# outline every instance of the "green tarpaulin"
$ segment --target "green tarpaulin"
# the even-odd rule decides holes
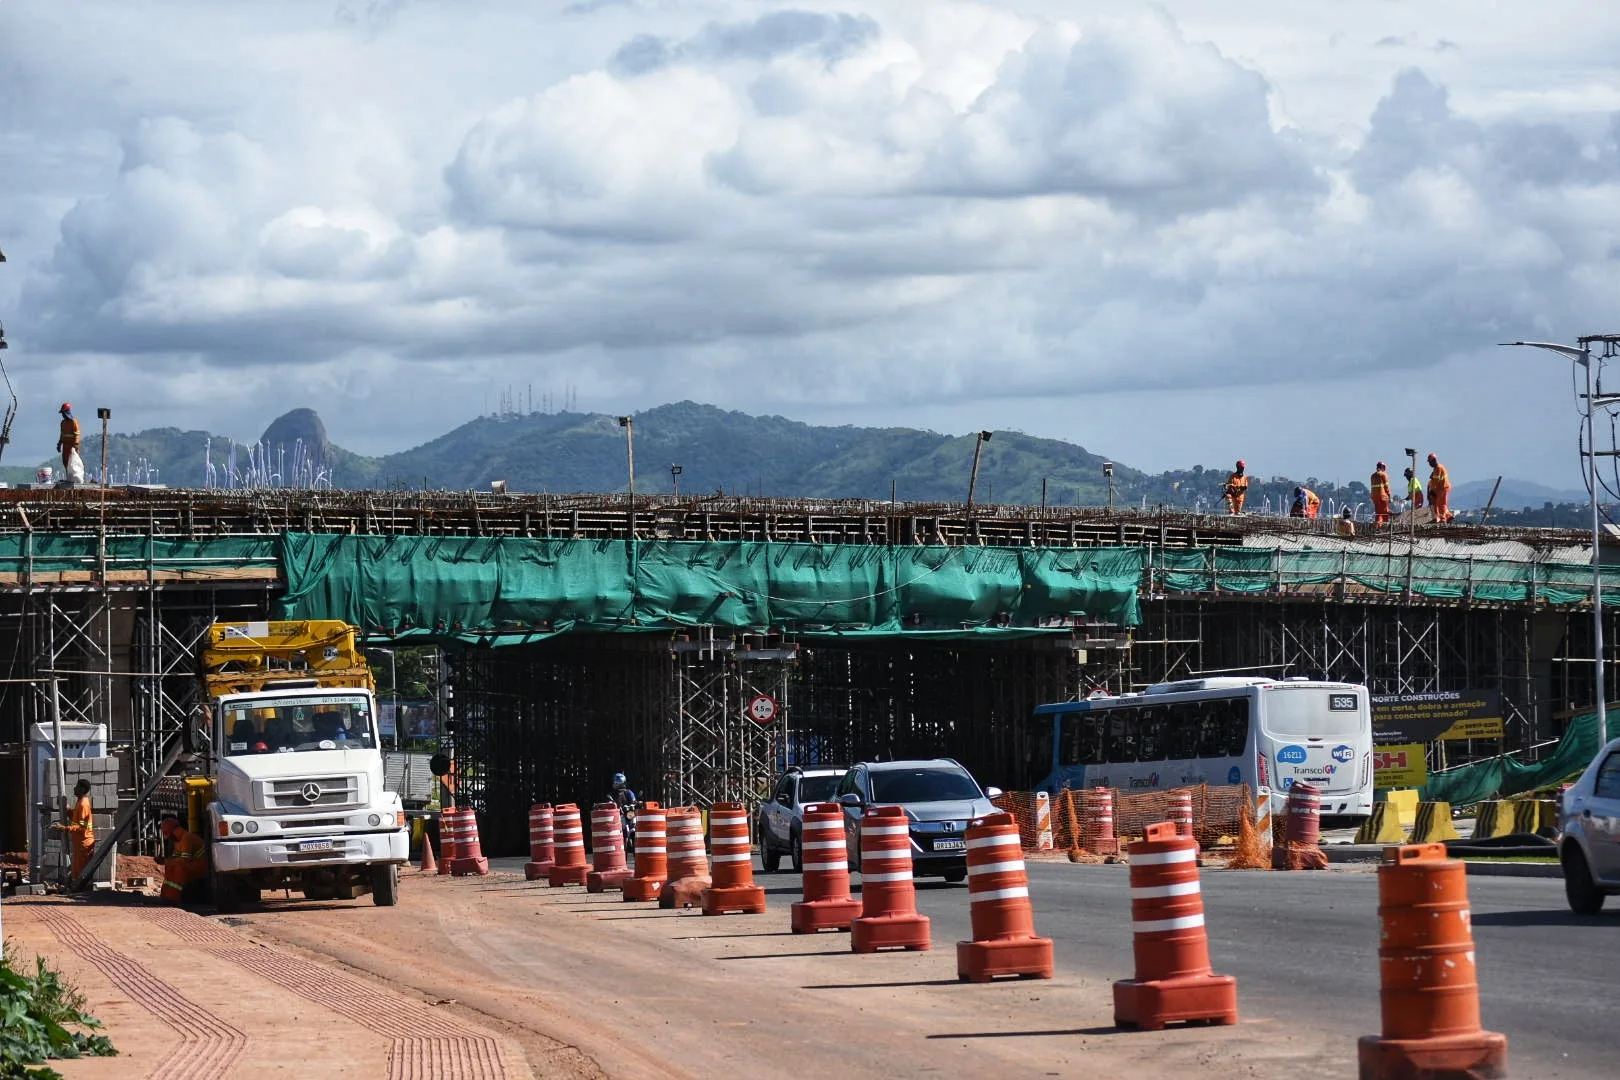
[[[1505,756],[1472,763],[1431,777],[1421,791],[1421,799],[1428,801],[1443,801],[1455,806],[1516,795],[1558,782],[1586,767],[1599,751],[1596,712],[1574,716],[1553,753],[1534,763],[1524,763],[1513,757]]]
[[[1402,592],[1409,587],[1414,594],[1434,598],[1510,602],[1539,601],[1554,604],[1583,603],[1592,595],[1591,565],[1516,561],[1458,556],[1408,556],[1340,550],[1308,550],[1232,547],[1163,550],[1158,556],[1159,584],[1166,590],[1178,592],[1282,593],[1338,583],[1383,592]],[[1605,603],[1620,603],[1620,568],[1604,568]]]
[[[522,639],[536,632],[646,630],[709,624],[740,629],[783,629],[806,635],[1022,636],[1053,631],[1086,618],[1122,626],[1140,622],[1138,594],[1146,553],[1139,547],[1072,549],[791,544],[731,542],[461,538],[289,533],[279,539],[286,584],[282,618],[342,618],[371,632],[407,629],[449,636],[490,633]]]
[[[276,536],[222,537],[194,540],[158,538],[130,535],[109,535],[105,542],[106,567],[110,571],[144,570],[149,567],[163,571],[220,569],[259,566],[275,568],[279,554]],[[97,536],[35,532],[0,535],[0,572],[20,572],[50,573],[98,570],[101,564]]]

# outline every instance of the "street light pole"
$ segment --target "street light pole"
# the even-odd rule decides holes
[[[625,429],[627,442],[628,490],[631,532],[634,533],[635,483],[633,435],[633,416],[619,416],[618,425]]]
[[[977,434],[967,499],[967,512],[971,515],[974,499],[981,454],[983,444],[991,439],[992,433],[986,429]]]
[[[1587,481],[1589,487],[1592,533],[1592,563],[1593,571],[1592,594],[1597,732],[1599,748],[1608,743],[1606,696],[1606,668],[1602,603],[1602,575],[1600,554],[1601,532],[1598,489],[1597,460],[1594,438],[1594,410],[1600,403],[1595,395],[1591,347],[1592,341],[1605,341],[1611,346],[1620,341],[1620,335],[1595,335],[1579,338],[1579,348],[1553,343],[1519,341],[1501,344],[1508,346],[1535,347],[1568,356],[1585,369],[1584,423],[1588,464]],[[1620,396],[1610,396],[1609,401],[1620,401]]]

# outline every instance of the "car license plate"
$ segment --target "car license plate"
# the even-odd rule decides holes
[[[300,852],[307,852],[328,851],[333,849],[333,842],[328,839],[321,839],[319,840],[304,840],[299,843],[298,848]]]
[[[933,841],[933,851],[960,851],[965,850],[965,840],[961,839],[937,839]]]

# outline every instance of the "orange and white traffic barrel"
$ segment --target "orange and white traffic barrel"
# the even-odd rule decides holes
[[[635,833],[634,876],[623,884],[623,896],[626,901],[656,901],[668,876],[667,835],[666,813],[656,801],[645,801],[637,812]]]
[[[633,875],[627,863],[621,812],[617,802],[597,803],[592,810],[592,870],[587,873],[587,892],[596,893],[620,889]]]
[[[666,813],[668,858],[668,877],[658,895],[660,908],[686,907],[701,901],[701,892],[711,884],[708,861],[705,850],[701,811],[695,807],[670,808]]]
[[[469,806],[452,811],[459,820],[459,836],[458,853],[450,863],[450,873],[454,876],[488,875],[489,871],[488,861],[482,854],[475,811]]]
[[[1326,869],[1328,863],[1326,855],[1320,845],[1320,816],[1321,790],[1309,783],[1297,782],[1290,787],[1286,807],[1285,839],[1272,847],[1272,869],[1286,870]]]
[[[1136,978],[1114,983],[1115,1024],[1155,1031],[1172,1022],[1207,1022],[1229,1026],[1237,1022],[1237,991],[1235,978],[1212,974],[1197,861],[1198,845],[1190,838],[1177,837],[1174,823],[1162,822],[1147,826],[1145,839],[1128,845]]]
[[[1192,792],[1185,790],[1169,792],[1168,820],[1176,826],[1177,835],[1184,838],[1194,838],[1194,821]]]
[[[1053,974],[1053,941],[1035,936],[1027,876],[1017,824],[1011,815],[997,812],[971,824],[966,834],[969,894],[973,940],[957,943],[958,978],[965,981],[987,982],[998,976],[1051,978]]]
[[[1094,854],[1103,855],[1118,854],[1119,844],[1115,832],[1113,791],[1104,787],[1096,787],[1085,791],[1084,848]]]
[[[1496,1078],[1506,1076],[1507,1038],[1502,1034],[1482,1030],[1478,995],[1475,945],[1472,937],[1465,863],[1448,858],[1443,843],[1389,847],[1379,868],[1380,962],[1382,1035],[1362,1037],[1357,1048],[1361,1080],[1403,1080],[1420,1077]]]
[[[548,886],[585,885],[589,871],[586,857],[580,808],[575,804],[565,803],[554,807],[554,861],[547,874]]]
[[[1035,793],[1036,838],[1035,847],[1036,851],[1051,851],[1054,847],[1054,837],[1052,819],[1051,801],[1049,793],[1043,791]]]
[[[442,875],[450,875],[452,860],[459,854],[459,843],[460,821],[455,807],[448,807],[439,812],[439,829],[441,840],[440,858],[437,863],[437,874]]]
[[[710,853],[713,866],[711,887],[703,892],[702,909],[705,916],[732,913],[759,914],[766,910],[765,890],[753,882],[752,855],[747,808],[740,802],[719,802],[710,808]]]
[[[803,899],[791,905],[791,928],[793,933],[814,933],[824,930],[849,931],[851,922],[861,911],[862,903],[852,897],[842,807],[836,803],[818,803],[805,806],[803,810],[800,846],[803,877]]]
[[[547,876],[553,861],[553,807],[548,803],[539,803],[531,806],[528,817],[530,852],[530,859],[524,866],[526,880],[532,881]]]
[[[916,911],[909,817],[900,806],[876,806],[867,808],[860,823],[860,871],[862,879],[862,913],[851,924],[851,949],[857,953],[869,953],[889,947],[924,952],[931,948],[930,920]]]

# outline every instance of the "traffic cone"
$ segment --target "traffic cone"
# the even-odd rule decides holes
[[[623,823],[619,806],[611,801],[594,805],[592,812],[592,869],[587,873],[586,887],[589,894],[620,889],[633,875],[627,864],[624,842]]]
[[[422,837],[422,852],[419,870],[424,874],[435,874],[439,873],[437,861],[435,858],[431,836],[424,830]]]
[[[1382,1035],[1363,1037],[1358,1043],[1359,1080],[1486,1080],[1506,1076],[1507,1037],[1481,1029],[1475,958],[1464,862],[1448,858],[1443,843],[1389,847],[1378,870],[1381,931],[1380,960]]]
[[[1198,847],[1194,840],[1177,837],[1174,823],[1164,822],[1147,825],[1145,839],[1128,845],[1135,968],[1135,978],[1114,983],[1115,1022],[1119,1026],[1159,1031],[1169,1022],[1202,1021],[1225,1025],[1237,1022],[1236,979],[1212,974],[1197,863]]]
[[[439,826],[441,837],[441,849],[437,872],[441,875],[449,875],[454,861],[460,855],[460,817],[456,807],[442,808],[439,817]]]
[[[1097,787],[1088,790],[1085,794],[1085,833],[1082,848],[1096,855],[1111,855],[1119,853],[1119,844],[1115,833],[1114,816],[1114,802],[1112,789]]]
[[[1308,783],[1296,781],[1289,790],[1286,811],[1287,816],[1284,840],[1272,847],[1272,868],[1278,870],[1311,870],[1326,869],[1328,863],[1326,855],[1320,847],[1320,789]]]
[[[1192,792],[1184,790],[1169,792],[1168,819],[1176,826],[1177,836],[1185,838],[1194,838],[1194,822]]]
[[[1050,794],[1043,791],[1035,793],[1035,850],[1040,851],[1053,851],[1054,841]]]
[[[528,817],[530,850],[530,860],[524,865],[525,879],[531,881],[546,877],[554,860],[554,815],[552,806],[548,803],[538,803],[531,806]]]
[[[801,843],[803,883],[803,900],[790,906],[790,923],[793,934],[814,933],[824,930],[849,931],[852,920],[861,912],[862,904],[851,895],[843,810],[836,802],[806,805],[803,810]]]
[[[623,898],[627,901],[656,901],[668,876],[667,841],[667,820],[665,812],[656,801],[646,801],[637,813],[635,833],[634,877],[623,884]]]
[[[566,803],[554,807],[554,861],[547,874],[548,886],[553,887],[585,884],[589,873],[583,839],[583,828],[579,808],[576,804]]]
[[[860,839],[862,890],[862,915],[851,922],[851,949],[857,953],[869,953],[886,948],[900,948],[912,951],[928,951],[931,947],[930,919],[916,912],[909,820],[904,810],[897,806],[869,807],[861,819]]]
[[[459,839],[457,855],[450,865],[450,871],[453,876],[483,876],[489,873],[488,860],[482,856],[475,810],[470,807],[464,807],[454,812],[459,819]]]
[[[701,893],[712,883],[704,843],[701,812],[695,807],[671,808],[667,813],[668,878],[658,895],[660,908],[688,907],[701,902]]]
[[[710,811],[710,843],[713,866],[711,887],[703,892],[702,906],[704,915],[717,915],[727,913],[761,914],[767,909],[764,889],[753,882],[752,857],[747,810],[743,803],[721,802],[713,805]]]
[[[1053,977],[1053,940],[1035,936],[1027,876],[1017,824],[1011,815],[998,812],[972,824],[966,834],[969,893],[973,941],[957,942],[958,979],[982,983],[1003,975],[1045,978]]]

